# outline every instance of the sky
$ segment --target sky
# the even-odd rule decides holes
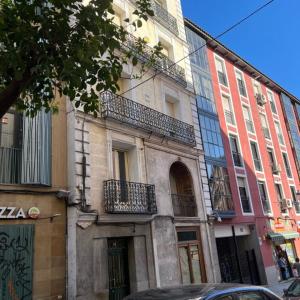
[[[300,99],[300,0],[275,0],[275,1],[237,27],[220,38],[219,41],[232,50],[285,89]],[[187,17],[214,37],[221,33],[234,24],[251,13],[257,8],[268,2],[268,0],[181,0],[184,17]]]

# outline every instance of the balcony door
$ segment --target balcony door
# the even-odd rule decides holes
[[[193,228],[177,228],[178,248],[178,252],[182,282],[183,284],[200,283],[206,282],[206,275],[202,247],[199,233],[198,228],[191,227]]]

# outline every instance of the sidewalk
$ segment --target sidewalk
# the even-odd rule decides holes
[[[290,278],[290,279],[283,281],[280,282],[273,285],[267,285],[266,287],[268,288],[276,294],[281,297],[282,297],[283,293],[283,290],[288,288],[294,279],[295,278]]]

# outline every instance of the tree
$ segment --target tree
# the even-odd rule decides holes
[[[54,101],[56,93],[68,96],[76,108],[82,106],[85,112],[92,112],[95,116],[99,111],[99,92],[109,90],[116,92],[119,88],[117,83],[121,75],[124,64],[138,65],[138,55],[142,52],[146,42],[140,38],[134,44],[135,51],[125,46],[127,37],[127,27],[132,25],[135,29],[142,26],[142,21],[153,15],[150,0],[136,0],[136,9],[133,13],[135,20],[125,20],[127,26],[117,26],[113,23],[114,12],[111,0],[90,0],[86,6],[80,1],[66,0],[0,0],[0,119],[12,105],[32,116],[43,107],[47,111],[58,111],[58,104]],[[139,65],[141,75],[160,53],[161,47],[157,44],[146,60]]]

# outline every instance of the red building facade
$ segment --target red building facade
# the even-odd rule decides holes
[[[296,257],[300,257],[300,241],[298,232],[300,219],[300,209],[297,197],[300,189],[296,163],[284,118],[281,95],[287,93],[282,88],[220,43],[215,42],[208,34],[187,20],[186,26],[208,44],[201,56],[206,56],[210,74],[215,106],[220,126],[231,192],[231,197],[234,213],[229,216],[215,207],[212,200],[212,209],[222,222],[215,222],[215,233],[220,270],[223,281],[237,281],[256,284],[271,283],[291,277],[293,273],[291,267]],[[210,192],[213,193],[214,185],[210,185]],[[208,174],[209,178],[213,183],[214,177]],[[283,268],[280,262],[287,263]],[[295,101],[299,101],[289,94]]]

